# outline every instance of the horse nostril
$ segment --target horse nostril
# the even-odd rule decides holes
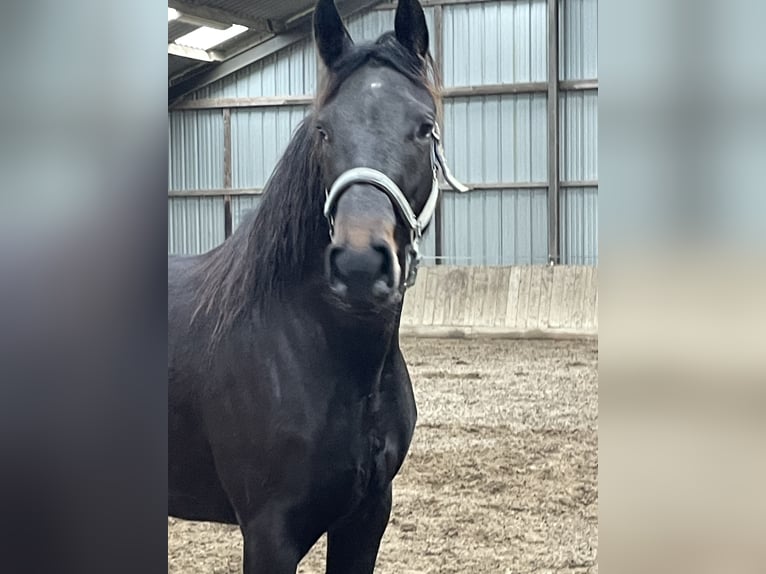
[[[376,298],[383,298],[390,295],[393,288],[394,276],[394,262],[390,247],[384,243],[378,244],[374,243],[367,248],[360,250],[345,246],[331,245],[328,250],[326,263],[327,275],[330,286],[337,294],[362,298],[372,296]]]
[[[345,275],[339,267],[337,262],[338,258],[343,252],[345,248],[335,245],[331,245],[328,250],[326,264],[327,272],[327,276],[333,289],[345,289]]]
[[[381,242],[373,242],[372,249],[376,251],[381,255],[382,261],[380,268],[378,281],[382,281],[386,287],[390,289],[394,287],[393,283],[394,279],[393,266],[393,254],[388,244]]]

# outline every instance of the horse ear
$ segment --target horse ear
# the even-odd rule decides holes
[[[313,24],[315,42],[320,55],[327,68],[332,68],[335,62],[352,46],[353,42],[340,17],[333,0],[319,0],[314,13]]]
[[[418,56],[425,57],[428,51],[429,41],[429,36],[425,16],[422,8],[418,0],[399,0],[395,16],[395,34],[398,41],[409,50]]]

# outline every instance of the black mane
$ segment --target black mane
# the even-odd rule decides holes
[[[252,305],[283,293],[286,286],[298,284],[306,279],[307,274],[321,264],[321,252],[329,241],[328,227],[323,215],[324,194],[320,164],[317,156],[318,142],[313,120],[315,114],[350,75],[370,61],[390,67],[429,90],[438,104],[435,94],[435,74],[430,56],[424,61],[405,49],[396,39],[392,31],[372,43],[356,45],[330,70],[324,86],[315,99],[314,108],[299,126],[266,185],[259,208],[247,216],[232,235],[219,246],[202,257],[199,269],[201,280],[197,294],[199,303],[194,314],[195,318],[202,313],[213,321],[213,339],[219,338]]]
[[[198,294],[199,302],[195,317],[201,312],[212,315],[215,323],[214,336],[219,335],[237,319],[250,303],[265,299],[269,294],[280,292],[284,285],[301,281],[307,268],[307,254],[315,252],[321,238],[325,244],[329,238],[327,225],[322,214],[324,197],[321,187],[321,174],[315,151],[315,137],[310,114],[300,124],[267,183],[258,209],[249,213],[231,236],[219,246],[204,256],[200,269],[202,280]]]

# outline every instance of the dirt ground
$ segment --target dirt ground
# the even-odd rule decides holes
[[[413,378],[419,414],[418,424],[408,457],[394,484],[394,507],[378,558],[376,574],[487,573],[597,573],[597,416],[598,412],[597,343],[592,341],[545,341],[405,339],[402,346]],[[235,527],[168,519],[168,573],[239,573],[241,568],[242,540]],[[304,574],[324,573],[324,537],[304,559],[297,572]]]

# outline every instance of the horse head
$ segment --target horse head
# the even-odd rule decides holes
[[[327,72],[325,87],[319,94],[313,116],[317,153],[327,197],[324,211],[330,225],[331,241],[326,251],[326,276],[332,290],[344,303],[354,305],[394,305],[400,302],[405,288],[412,283],[418,261],[418,243],[433,214],[439,191],[437,176],[439,150],[437,118],[437,99],[430,73],[429,37],[423,9],[417,0],[400,0],[395,14],[395,30],[383,35],[373,43],[359,46],[354,44],[332,0],[319,0],[314,17],[314,33],[317,49]]]

